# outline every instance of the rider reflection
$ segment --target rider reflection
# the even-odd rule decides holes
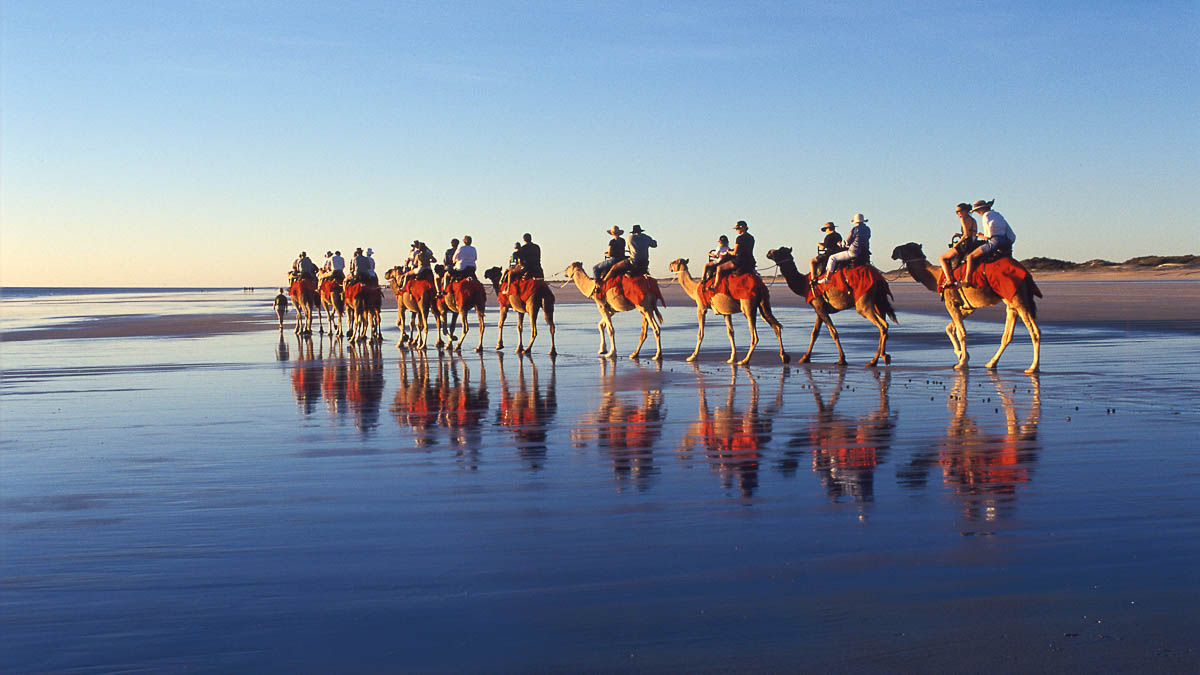
[[[512,390],[506,375],[504,354],[499,354],[499,375],[501,391],[501,399],[496,415],[496,424],[512,431],[519,455],[532,472],[544,467],[547,455],[547,440],[552,422],[557,411],[556,374],[554,360],[551,361],[549,382],[544,391],[540,385],[538,369],[532,359],[519,358],[517,391]],[[526,379],[526,364],[528,364],[530,375]]]
[[[378,425],[384,385],[383,360],[380,344],[374,341],[369,341],[365,344],[349,343],[345,394],[349,409],[353,416],[355,426],[365,434]]]
[[[399,358],[400,380],[390,411],[399,425],[411,429],[415,444],[420,447],[434,446],[440,442],[440,431],[444,431],[461,462],[470,470],[478,469],[481,444],[481,428],[488,409],[488,398],[486,390],[486,374],[480,361],[480,383],[473,386],[471,369],[466,361],[439,355],[432,371],[437,377],[431,377],[431,362],[422,354],[415,352]]]
[[[833,394],[826,400],[812,375],[812,370],[808,369],[809,384],[817,407],[816,415],[810,420],[808,432],[795,435],[789,442],[789,448],[807,448],[812,453],[812,469],[818,476],[829,498],[836,502],[848,499],[859,503],[874,502],[874,480],[876,467],[885,461],[895,430],[895,414],[891,412],[888,395],[891,372],[871,372],[878,387],[879,404],[875,410],[853,419],[835,413],[835,409],[845,387],[846,369],[838,369]],[[786,476],[795,471],[800,451],[789,450],[779,468]]]
[[[430,384],[429,362],[424,355],[414,351],[407,354],[402,354],[398,360],[400,378],[390,411],[397,423],[412,430],[414,444],[421,448],[436,445],[438,440],[435,434],[439,412],[439,397],[437,389]]]
[[[321,384],[323,364],[320,360],[314,357],[312,336],[297,336],[297,362],[290,372],[292,390],[298,404],[305,415],[309,415],[314,412],[321,398]]]
[[[1011,382],[1007,383],[996,373],[989,374],[994,396],[981,395],[979,388],[971,393],[968,373],[957,373],[947,403],[951,414],[945,437],[932,452],[919,453],[897,474],[900,484],[907,487],[925,486],[929,469],[936,464],[941,467],[943,481],[960,499],[964,516],[969,520],[992,520],[1011,515],[1015,507],[1017,485],[1030,482],[1032,467],[1040,449],[1037,437],[1037,429],[1041,414],[1040,383],[1037,373],[1030,375],[1030,400],[1028,414],[1023,418],[1019,418],[1014,394],[1017,387]],[[971,397],[975,397],[981,412],[995,411],[997,397],[1005,418],[1004,432],[997,433],[967,414]]]
[[[688,458],[693,447],[700,444],[711,467],[720,477],[722,487],[727,490],[736,488],[744,498],[752,497],[759,484],[759,467],[763,449],[771,439],[774,417],[782,407],[784,379],[788,371],[781,375],[774,402],[761,412],[759,384],[750,371],[737,368],[732,369],[725,404],[711,411],[707,397],[707,387],[700,367],[694,364],[698,379],[699,405],[697,421],[693,423],[683,437],[677,452],[681,458]],[[737,380],[740,372],[745,372],[751,384],[749,405],[740,413],[736,410]]]
[[[609,456],[620,491],[625,482],[631,482],[639,492],[648,489],[652,477],[660,472],[654,463],[654,446],[662,434],[665,415],[663,392],[653,384],[658,382],[657,376],[649,377],[645,366],[637,362],[636,380],[626,380],[632,387],[618,387],[617,364],[607,359],[601,361],[601,399],[597,410],[583,415],[580,420],[580,426],[571,431],[572,441],[576,447],[582,447],[594,439],[599,448]],[[622,399],[621,389],[639,392],[632,401]],[[656,363],[654,368],[661,373],[661,363]]]

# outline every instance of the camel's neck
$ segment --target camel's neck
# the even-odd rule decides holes
[[[586,296],[590,296],[594,293],[596,286],[595,281],[581,268],[577,268],[572,275],[572,280],[580,291]]]
[[[796,294],[802,297],[806,297],[810,288],[810,282],[809,275],[800,273],[795,263],[794,259],[788,259],[777,262],[780,272],[784,275],[786,282],[791,290]]]
[[[688,295],[694,300],[699,299],[699,288],[701,282],[693,277],[688,269],[685,267],[676,272],[678,282]]]
[[[938,288],[938,283],[941,276],[941,270],[928,263],[925,259],[907,261],[905,264],[907,270],[912,277],[931,291],[937,292]]]

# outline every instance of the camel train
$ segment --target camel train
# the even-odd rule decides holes
[[[1008,312],[999,347],[984,366],[993,370],[1011,342],[1017,318],[1025,324],[1032,342],[1034,359],[1025,372],[1033,373],[1039,370],[1041,333],[1037,321],[1036,298],[1043,296],[1031,273],[1009,255],[980,259],[968,281],[959,266],[948,284],[941,269],[927,261],[920,244],[909,243],[896,247],[891,258],[900,261],[913,279],[941,296],[951,321],[944,328],[956,356],[954,369],[967,369],[969,360],[964,319],[979,308],[1004,303]],[[881,270],[866,262],[851,261],[819,281],[799,270],[790,248],[781,246],[766,253],[792,292],[804,298],[815,314],[808,347],[798,361],[808,364],[823,326],[837,349],[837,366],[848,362],[831,316],[850,307],[877,328],[880,339],[866,367],[892,363],[887,348],[889,324],[898,322],[889,286]],[[420,351],[428,349],[429,318],[432,313],[438,334],[436,348],[460,352],[470,330],[469,313],[474,313],[479,335],[473,351],[482,352],[487,298],[485,286],[472,276],[450,282],[442,294],[435,283],[394,266],[384,274],[397,302],[398,347]],[[758,346],[757,318],[760,314],[775,333],[782,363],[792,360],[783,343],[782,326],[772,310],[769,289],[757,272],[730,273],[711,282],[693,278],[685,257],[668,264],[672,277],[696,305],[697,331],[695,346],[686,361],[698,359],[705,332],[705,318],[710,311],[724,319],[730,346],[728,364],[747,365]],[[617,352],[613,315],[636,310],[641,320],[640,336],[629,358],[637,360],[650,333],[655,341],[654,361],[663,358],[661,331],[665,301],[656,279],[647,275],[615,274],[598,284],[578,261],[563,270],[568,282],[597,304],[600,357],[613,358]],[[291,284],[291,298],[297,309],[296,334],[311,334],[313,314],[328,320],[331,335],[381,342],[380,322],[381,294],[378,287],[346,287],[325,283],[318,289],[311,282],[297,280]],[[556,355],[553,291],[543,278],[509,280],[507,270],[493,266],[482,275],[490,283],[499,305],[496,350],[504,350],[504,327],[509,311],[517,313],[518,354],[531,354],[538,336],[539,313],[549,331],[551,357]],[[750,345],[739,359],[732,318],[740,314],[747,320]],[[530,342],[523,339],[526,315],[530,323]],[[460,316],[463,330],[460,338],[456,333]]]

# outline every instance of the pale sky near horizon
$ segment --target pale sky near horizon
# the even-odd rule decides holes
[[[609,226],[639,223],[659,241],[651,271],[663,275],[670,259],[689,256],[695,269],[720,235],[744,218],[757,238],[761,266],[768,248],[788,244],[807,257],[830,219],[845,232],[855,211],[871,219],[874,261],[888,270],[893,246],[915,240],[936,253],[956,230],[954,203],[992,197],[1017,234],[1017,256],[1123,260],[1136,255],[1200,253],[1196,199],[1200,192],[1200,6],[1195,2],[862,2],[776,3],[251,1],[75,2],[3,0],[0,52],[0,284],[84,286],[276,286],[301,248],[318,261],[326,249],[372,246],[382,267],[396,264],[418,237],[440,254],[451,236],[474,235],[483,266],[500,265],[526,230],[542,245],[548,275],[579,259],[591,265],[601,257]]]

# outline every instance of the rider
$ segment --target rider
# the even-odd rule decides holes
[[[462,245],[456,247],[450,262],[452,269],[448,268],[447,274],[449,278],[457,280],[469,277],[476,278],[477,251],[472,244],[473,238],[469,235],[464,235]]]
[[[443,267],[443,271],[441,283],[444,289],[451,279],[451,274],[454,264],[453,262],[455,253],[459,247],[460,243],[457,238],[451,238],[451,247],[445,251],[442,262]]]
[[[811,259],[810,263],[811,279],[817,279],[819,276],[819,268],[825,264],[830,256],[845,250],[842,244],[843,240],[840,234],[836,233],[836,225],[832,222],[827,222],[820,230],[827,233],[822,243],[819,247],[818,255]]]
[[[297,259],[293,262],[293,271],[302,279],[308,279],[315,284],[317,280],[318,267],[307,256],[306,252],[302,251]]]
[[[419,279],[424,279],[432,283],[435,281],[432,269],[432,265],[436,260],[436,256],[428,246],[423,242],[417,242],[418,246],[415,255],[416,272],[414,278]]]
[[[532,242],[532,237],[530,233],[525,233],[522,238],[525,243],[521,245],[516,254],[519,265],[518,278],[544,278],[544,272],[541,265],[541,251],[539,246]]]
[[[970,215],[971,206],[965,203],[959,203],[956,207],[956,214],[960,220],[961,230],[961,235],[957,243],[942,254],[939,259],[943,274],[943,278],[946,286],[954,286],[957,282],[953,281],[950,263],[954,258],[958,257],[961,263],[979,243],[977,239],[977,221]]]
[[[331,276],[336,280],[341,281],[345,279],[345,275],[344,271],[346,263],[339,250],[335,250],[333,255],[330,260],[332,272]]]
[[[626,259],[626,242],[621,237],[625,232],[618,226],[614,226],[605,232],[612,236],[607,249],[605,259],[593,267],[595,281],[598,285],[602,283],[610,269],[619,262]]]
[[[708,252],[708,261],[705,267],[702,282],[707,281],[712,278],[717,266],[728,259],[732,252],[727,235],[720,235],[718,239],[718,247]]]
[[[859,264],[868,264],[870,256],[869,241],[871,233],[869,227],[865,224],[869,221],[861,213],[857,213],[850,221],[854,226],[845,242],[848,249],[832,255],[828,258],[826,275],[819,282],[824,283],[830,279],[837,268],[848,262],[855,262]]]
[[[631,275],[647,275],[649,264],[649,248],[657,248],[657,242],[653,238],[646,234],[640,224],[635,224],[631,229],[631,233],[628,239],[629,248],[632,252],[632,257],[629,266]]]
[[[753,255],[754,243],[754,237],[748,233],[748,224],[744,221],[738,221],[733,228],[739,234],[735,240],[731,259],[719,264],[716,269],[715,283],[719,284],[723,277],[730,272],[743,274],[756,272],[756,262]]]
[[[1011,255],[1012,247],[1016,237],[1006,220],[1000,213],[990,210],[995,201],[976,200],[971,207],[972,212],[979,213],[983,222],[979,236],[987,240],[984,244],[970,253],[966,260],[963,285],[970,286],[970,281],[972,270],[978,259],[998,251],[1001,256]]]
[[[378,284],[378,277],[375,270],[375,261],[373,257],[373,248],[367,248],[366,253],[367,263],[367,267],[365,271],[371,282]]]
[[[363,249],[359,246],[355,251],[350,263],[349,270],[350,274],[347,280],[347,285],[361,282],[366,280],[367,274],[370,264],[369,259],[363,253]]]
[[[332,262],[331,260],[333,253],[332,251],[326,251],[324,263],[320,269],[319,278],[323,282],[331,276],[332,272]]]

